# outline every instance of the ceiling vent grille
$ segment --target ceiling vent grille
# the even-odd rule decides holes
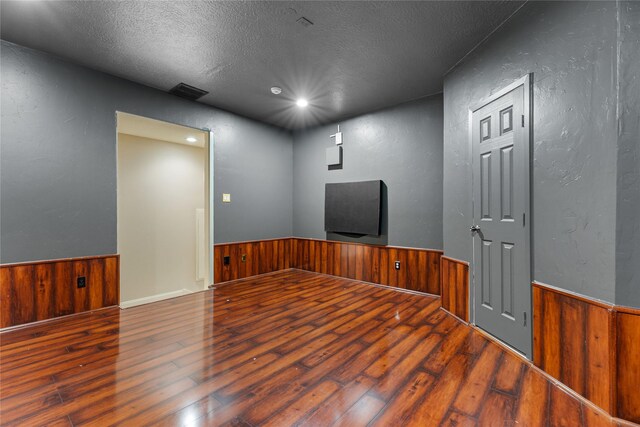
[[[182,83],[180,83],[168,91],[169,93],[191,100],[196,100],[209,93],[210,92]]]

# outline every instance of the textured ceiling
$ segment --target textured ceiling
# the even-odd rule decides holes
[[[514,12],[523,3],[516,1],[361,2],[266,2],[55,1],[1,1],[0,36],[5,40],[60,56],[76,63],[166,91],[181,81],[210,92],[200,102],[290,129],[326,122],[331,122],[442,91],[443,74]],[[301,111],[291,101],[299,96],[308,98],[311,106]],[[282,86],[284,92],[279,96],[272,95],[268,89],[274,85]],[[296,21],[303,16],[314,24],[306,27]]]

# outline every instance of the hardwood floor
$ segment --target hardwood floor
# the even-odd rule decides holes
[[[610,419],[563,391],[535,369],[439,308],[439,299],[399,292],[345,279],[296,270],[287,270],[249,279],[209,291],[125,310],[109,309],[69,317],[0,334],[0,422],[3,426],[24,425],[130,425],[134,426],[213,425],[251,426],[326,425],[351,426],[368,425],[465,426],[542,425],[591,426],[612,425]]]

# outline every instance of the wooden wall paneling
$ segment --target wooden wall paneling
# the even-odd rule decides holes
[[[380,270],[379,275],[379,283],[385,285],[390,285],[389,274],[390,274],[390,270],[389,251],[384,248],[380,248],[380,253],[379,266]]]
[[[428,263],[426,285],[427,292],[436,295],[441,295],[441,274],[440,259],[442,254],[438,252],[427,252]]]
[[[320,273],[322,272],[322,245],[325,241],[314,241],[314,267],[313,271]]]
[[[420,271],[425,269],[427,265],[420,266],[418,262],[419,255],[417,250],[408,249],[404,251],[406,260],[404,270],[401,266],[401,272],[404,272],[405,277],[404,282],[407,289],[418,291],[422,291],[422,286],[419,282]],[[398,281],[402,283],[402,279]]]
[[[469,267],[467,263],[443,256],[440,267],[442,278],[441,282],[442,302],[442,307],[456,316],[465,321],[469,322]]]
[[[43,320],[51,318],[55,316],[55,289],[53,285],[53,264],[39,264],[35,266],[35,288],[36,296],[35,300],[36,306],[36,320]],[[98,283],[97,290],[103,288]]]
[[[614,388],[612,370],[616,366],[613,353],[615,334],[613,330],[613,306],[560,291],[534,282],[533,286],[534,348],[534,364],[598,406],[613,414]]]
[[[297,257],[298,251],[298,240],[296,239],[291,238],[290,240],[289,238],[289,264],[290,268],[299,268],[298,265]]]
[[[349,249],[350,244],[344,243],[337,243],[333,243],[339,246],[341,254],[340,265],[340,272],[339,277],[349,277],[348,261],[350,256]]]
[[[111,306],[119,304],[120,298],[120,290],[119,257],[107,257],[105,260],[105,269],[104,267],[105,282],[103,303],[105,307]]]
[[[8,268],[0,268],[0,327],[4,327],[13,324],[12,317],[13,310],[11,308],[13,303],[12,290],[12,270]]]
[[[314,240],[311,240],[307,242],[308,252],[307,267],[308,271],[316,272],[316,268],[315,270],[316,262],[316,245]]]
[[[310,270],[310,242],[309,240],[306,240],[302,241],[302,251],[301,268],[305,270]]]
[[[219,245],[214,245],[214,258],[213,262],[214,264],[214,280],[213,278],[214,283],[218,283],[222,282],[223,270],[223,262],[222,258],[223,254],[223,248]]]
[[[218,244],[214,246],[215,283],[232,280],[289,268],[296,268],[320,273],[436,294],[440,294],[440,260],[441,252],[421,249],[379,246],[356,243],[300,238],[287,238],[258,241]],[[230,256],[230,266],[222,266],[223,256]],[[242,253],[248,254],[246,264],[240,263]],[[401,262],[400,270],[395,270],[394,264],[396,260]],[[255,266],[256,258],[258,263],[257,270]]]
[[[364,257],[364,251],[365,245],[352,245],[355,246],[355,279],[360,281],[364,280],[364,266],[365,262]]]
[[[355,266],[356,248],[354,244],[347,243],[342,244],[343,249],[343,276],[351,279],[355,279]],[[346,276],[344,273],[346,271]]]
[[[450,272],[449,267],[448,269],[449,263],[447,258],[441,257],[441,279],[442,283],[441,288],[441,306],[449,312],[451,306],[450,299],[450,287],[449,285],[451,280],[449,272]]]
[[[243,252],[246,257],[244,264],[244,277],[249,277],[254,275],[259,274],[260,270],[259,271],[260,263],[259,265],[260,257],[260,246],[258,242],[251,242],[244,245]],[[274,252],[278,253],[277,248]],[[276,263],[278,260],[276,258]]]
[[[334,245],[329,242],[325,242],[327,250],[326,259],[327,265],[327,269],[326,274],[331,274],[333,271],[333,246]]]
[[[456,263],[452,261],[447,259],[443,264],[448,271],[448,282],[443,286],[447,286],[449,289],[447,301],[442,304],[443,307],[448,310],[455,314],[457,312],[456,307],[457,296],[459,291],[458,286],[458,270],[456,267]]]
[[[8,264],[0,265],[0,328],[4,328],[101,308],[118,304],[119,288],[119,259],[116,255],[72,259],[39,261],[28,263]],[[85,276],[86,287],[77,289],[77,277]]]
[[[290,247],[291,241],[290,237],[285,239],[279,239],[279,251],[282,255],[280,259],[282,263],[279,267],[279,270],[284,269],[290,269]]]
[[[73,288],[70,286],[56,286],[56,315],[65,315],[72,314],[74,311],[73,301],[74,303],[73,292]],[[61,262],[54,264],[55,279],[56,283],[72,283],[72,262]]]
[[[243,278],[252,276],[258,274],[258,270],[257,267],[254,271],[254,257],[254,250],[253,252],[254,243],[249,242],[238,245],[236,248],[236,256],[235,260],[236,264],[236,268],[238,273],[238,278]],[[242,261],[242,256],[244,256],[246,260]]]
[[[587,350],[586,346],[585,331],[586,323],[585,304],[571,299],[567,299],[563,301],[560,328],[560,343],[561,347],[560,351],[561,355],[560,362],[561,366],[560,371],[560,380],[565,384],[569,386],[575,391],[584,396],[585,394],[585,384],[586,356]]]
[[[398,275],[395,269],[394,264],[398,257],[398,248],[389,248],[388,251],[387,267],[388,271],[388,281],[386,284],[393,287],[398,287]]]
[[[259,274],[271,272],[277,269],[277,258],[276,261],[276,265],[274,265],[274,255],[277,255],[277,251],[274,251],[273,245],[274,241],[262,241],[257,243],[258,245],[258,250],[255,256],[257,260],[259,266],[257,270]]]
[[[585,396],[593,402],[610,413],[614,413],[615,391],[615,368],[616,364],[615,357],[615,313],[610,309],[606,309],[593,305],[588,305],[586,332],[587,364],[587,375],[591,375],[594,379],[608,378],[604,385],[609,384],[608,388],[588,377],[585,386]],[[607,341],[606,345],[602,344],[603,339]]]
[[[300,240],[296,239],[291,239],[291,244],[294,249],[291,254],[294,254],[294,259],[292,259],[292,263],[291,265],[292,267],[302,269],[302,243]]]
[[[430,259],[429,253],[422,251],[417,251],[414,256],[416,264],[418,273],[416,277],[416,282],[414,285],[418,291],[431,293],[428,284],[429,273],[431,268]],[[411,265],[411,256],[408,261]]]
[[[294,264],[300,264],[301,246],[297,244],[292,246],[290,238],[254,241],[214,244],[214,283],[218,283],[250,277],[255,275],[273,272],[289,268]],[[229,265],[224,266],[224,256],[230,256]],[[245,254],[245,262],[241,261]],[[297,259],[292,261],[293,256]]]
[[[71,283],[70,284],[73,290],[74,308],[74,312],[79,312],[86,311],[89,309],[87,288],[78,288],[76,284],[78,276],[79,277],[85,276],[85,281],[88,274],[87,264],[83,261],[74,261],[73,264],[72,271],[73,271]]]
[[[224,262],[224,257],[229,257],[229,261],[231,259],[231,245],[226,245],[222,246],[222,255],[221,253],[222,261],[222,266],[223,266],[221,270],[222,274],[222,278],[221,276],[222,281],[227,281],[231,280],[231,261],[228,262],[230,263],[225,265]]]
[[[616,334],[616,349],[617,361],[615,365],[617,402],[616,407],[616,416],[640,424],[640,309],[624,309],[618,308],[615,314]]]
[[[104,306],[104,288],[99,284],[105,282],[104,265],[103,260],[93,259],[88,261],[88,265],[90,274],[88,275],[87,280],[88,305],[90,310],[94,310]]]
[[[333,242],[330,244],[333,248],[334,253],[333,260],[333,267],[330,274],[337,276],[342,276],[342,248],[341,244]]]
[[[544,370],[545,370],[543,356],[545,354],[544,349],[544,344],[543,340],[545,334],[541,333],[544,327],[543,320],[544,316],[543,299],[543,291],[541,288],[534,285],[532,288],[532,309],[533,331],[533,341],[532,356],[534,364]]]
[[[381,250],[378,246],[374,246],[370,248],[371,250],[371,256],[370,254],[371,261],[370,276],[369,278],[372,283],[380,283],[380,256]]]
[[[12,287],[12,305],[11,309],[13,313],[13,325],[28,323],[37,320],[35,313],[35,294],[33,284],[33,265],[24,265],[13,268]]]
[[[400,288],[409,289],[407,285],[408,268],[407,257],[407,250],[403,249],[397,249],[397,258],[400,262],[400,269],[398,270],[393,269],[396,273],[396,286]]]
[[[396,247],[380,246],[355,243],[296,238],[291,238],[291,244],[293,248],[291,252],[297,259],[291,266],[296,268],[358,280],[424,292],[429,292],[438,295],[440,291],[440,263],[441,251]],[[394,264],[396,260],[401,262],[400,270],[395,270]],[[309,249],[309,261],[307,262],[305,253],[307,245]]]
[[[458,316],[464,320],[469,322],[469,265],[465,263],[457,263],[456,267],[457,273],[458,283],[456,295],[456,304]]]
[[[240,248],[243,244],[238,244],[234,245],[229,245],[230,263],[229,274],[230,272],[230,280],[236,280],[240,278],[239,267],[240,269],[240,257],[241,253]]]
[[[373,253],[373,247],[368,245],[362,245],[362,255],[361,276],[361,280],[368,282],[372,282],[373,258],[372,259]]]
[[[74,261],[72,265],[72,276],[69,285],[73,289],[74,308],[74,312],[81,312],[89,310],[88,281],[89,272],[87,262],[80,260],[78,261]],[[85,288],[77,288],[77,279],[80,277],[85,277]]]

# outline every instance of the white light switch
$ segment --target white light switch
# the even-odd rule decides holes
[[[225,203],[230,203],[231,201],[231,195],[228,193],[223,193],[222,198],[222,202]]]

